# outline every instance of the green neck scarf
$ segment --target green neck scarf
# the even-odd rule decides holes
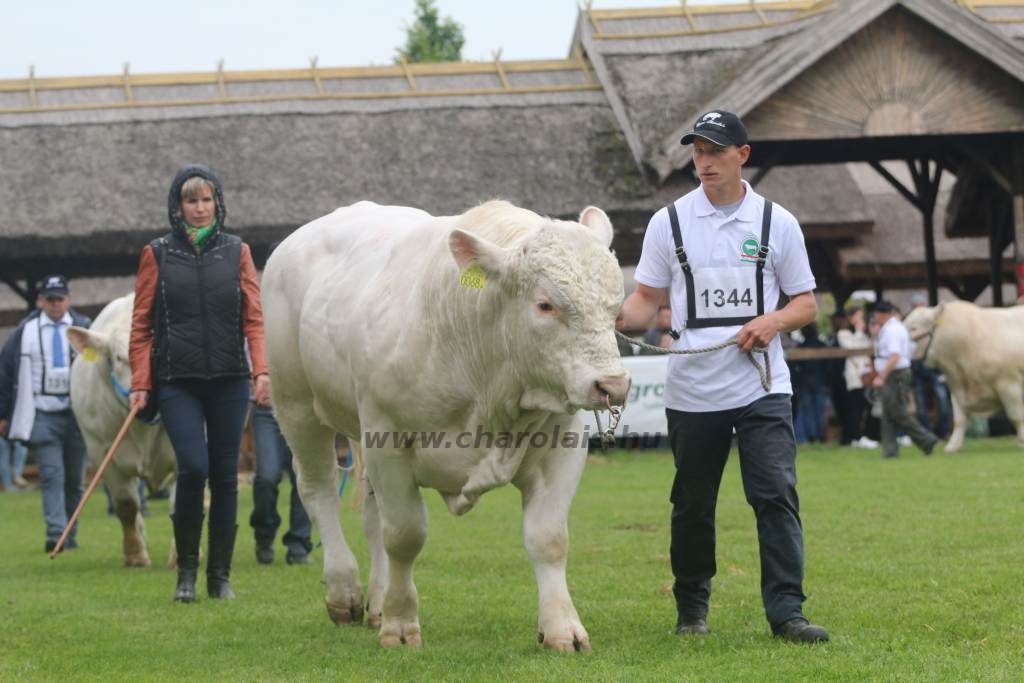
[[[216,219],[209,227],[199,228],[191,225],[182,219],[189,241],[197,250],[201,250],[206,241],[213,233],[217,225]]]

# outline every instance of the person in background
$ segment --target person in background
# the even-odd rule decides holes
[[[878,335],[874,365],[876,374],[872,382],[874,388],[881,390],[882,411],[881,422],[881,441],[884,458],[895,458],[899,455],[898,431],[903,430],[925,455],[931,455],[938,440],[936,435],[927,430],[909,413],[907,408],[912,388],[912,379],[910,367],[910,340],[906,329],[899,317],[895,308],[890,302],[880,301],[875,304],[874,313],[880,327]]]
[[[250,524],[254,530],[256,559],[261,564],[271,564],[275,558],[273,544],[282,519],[277,511],[279,487],[283,474],[286,470],[291,483],[289,516],[289,528],[281,540],[287,548],[285,559],[288,565],[303,565],[312,563],[310,559],[312,524],[299,496],[292,454],[281,432],[270,406],[255,405],[252,414],[253,437],[255,453],[255,478],[253,484],[253,510],[250,517]]]
[[[50,275],[40,284],[36,310],[22,321],[0,351],[0,437],[30,444],[39,469],[46,537],[44,547],[47,554],[54,549],[84,492],[85,444],[71,409],[70,394],[70,366],[76,354],[68,342],[67,331],[71,324],[88,329],[91,319],[71,309],[70,291],[66,279],[60,275]],[[77,547],[77,523],[71,529],[62,549],[73,550]]]
[[[832,408],[825,413],[834,415],[840,428],[846,418],[847,412],[847,390],[844,371],[845,367],[845,358],[834,358],[828,360],[828,403]],[[825,342],[827,348],[839,348],[837,335],[839,330],[848,329],[849,323],[845,310],[837,309],[830,317],[830,333]],[[828,426],[826,422],[826,440],[827,442]],[[842,433],[840,429],[840,443],[842,440]]]
[[[828,384],[829,361],[824,359],[809,359],[792,362],[794,390],[798,400],[795,431],[797,443],[814,442],[824,443],[826,425],[825,425]],[[804,349],[821,349],[827,347],[818,336],[817,324],[812,322],[801,329],[803,340],[797,348]]]
[[[258,405],[268,406],[270,399],[258,278],[249,248],[239,237],[224,233],[226,210],[220,180],[207,166],[193,165],[182,168],[173,179],[167,200],[171,232],[143,248],[136,280],[135,297],[129,354],[132,368],[131,406],[142,409],[155,391],[160,413],[175,452],[178,473],[173,527],[178,556],[178,573],[174,601],[186,603],[194,602],[203,519],[203,499],[207,479],[210,487],[209,528],[206,578],[208,596],[219,599],[235,597],[229,578],[237,530],[237,477],[240,446],[251,390]],[[251,372],[244,349],[247,341],[252,360]]]
[[[300,499],[294,467],[292,454],[281,432],[270,405],[255,403],[252,413],[252,431],[255,461],[255,476],[253,484],[253,510],[250,517],[250,524],[254,531],[256,560],[261,564],[271,564],[275,558],[273,544],[282,520],[277,510],[278,493],[283,474],[287,470],[291,485],[289,513],[289,527],[282,540],[287,549],[285,560],[288,565],[301,565],[310,564],[312,523]],[[270,246],[268,257],[280,243],[276,242]]]
[[[937,418],[934,432],[941,437],[947,437],[951,431],[951,417],[952,409],[950,392],[943,376],[937,369],[926,366],[923,359],[912,360],[911,366],[917,414],[918,421],[927,429],[931,429],[932,425],[928,409],[928,400],[929,394],[934,404]],[[911,304],[913,308],[923,307],[927,305],[927,299],[921,293],[914,293],[911,297]]]
[[[847,357],[844,362],[844,377],[846,389],[845,412],[842,422],[842,444],[860,448],[878,448],[878,442],[867,437],[864,433],[864,419],[868,405],[864,390],[863,376],[871,371],[871,357],[866,354]],[[864,350],[872,348],[873,343],[867,332],[864,310],[860,307],[852,307],[846,311],[847,327],[836,332],[836,340],[839,347],[848,350]]]

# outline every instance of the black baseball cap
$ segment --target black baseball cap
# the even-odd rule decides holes
[[[63,275],[55,274],[44,277],[40,284],[39,293],[43,297],[50,296],[69,296],[69,290],[66,279]]]
[[[895,311],[895,306],[890,302],[886,300],[881,300],[874,304],[873,308],[875,312],[880,313],[889,313]]]
[[[700,137],[722,146],[734,145],[741,146],[748,144],[748,134],[741,120],[736,114],[722,110],[712,110],[701,115],[694,124],[693,129],[685,134],[681,140],[681,144],[686,145],[692,144],[695,137]]]

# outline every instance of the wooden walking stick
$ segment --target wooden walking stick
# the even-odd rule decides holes
[[[101,479],[127,431],[139,410],[138,406],[132,408],[86,490],[82,498],[50,555],[51,560],[61,551],[68,536],[90,496]]]

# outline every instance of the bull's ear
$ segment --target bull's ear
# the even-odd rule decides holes
[[[600,208],[593,206],[589,206],[581,212],[578,222],[590,229],[601,243],[610,248],[614,237],[614,230],[611,222],[606,213]]]
[[[496,276],[501,275],[505,252],[502,247],[476,235],[459,229],[453,229],[449,236],[449,247],[460,269],[464,270],[475,263],[481,266],[488,274]]]
[[[75,326],[68,327],[67,335],[70,343],[77,353],[83,354],[87,348],[92,348],[104,355],[109,355],[109,348],[110,340],[108,336],[98,332]]]

